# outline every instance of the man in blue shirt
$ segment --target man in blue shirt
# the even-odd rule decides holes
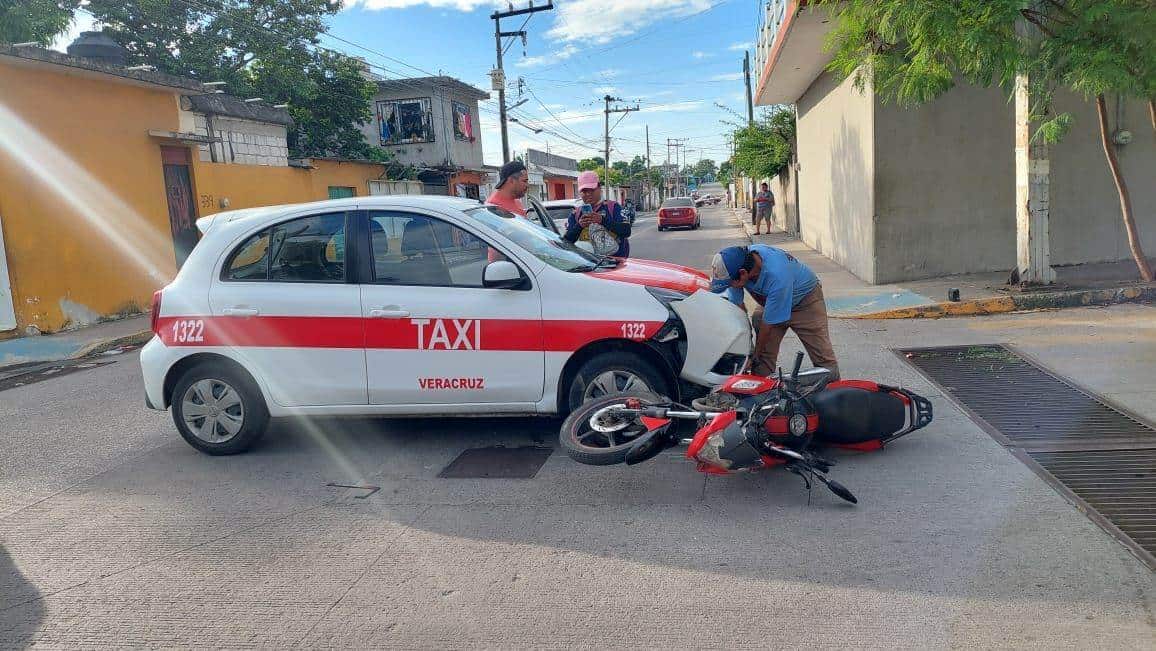
[[[821,286],[815,272],[784,250],[760,244],[754,244],[747,247],[729,247],[716,254],[712,261],[712,291],[719,293],[726,292],[731,301],[745,310],[744,288],[759,305],[752,316],[752,326],[757,328],[756,346],[752,362],[752,373],[760,375],[769,375],[775,372],[780,345],[788,329],[794,330],[807,352],[814,366],[830,369],[834,380],[840,375],[829,333],[828,320]]]
[[[562,237],[572,243],[583,241],[590,243],[595,254],[624,258],[629,257],[629,239],[632,229],[631,222],[623,216],[620,204],[611,200],[603,201],[601,185],[597,172],[585,171],[578,176],[578,188],[583,202],[568,218],[566,231]]]

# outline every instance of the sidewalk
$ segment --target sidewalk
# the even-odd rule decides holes
[[[783,232],[755,235],[753,226],[736,211],[735,217],[751,241],[771,245],[787,251],[811,267],[821,278],[829,315],[835,318],[865,319],[930,318],[978,315],[1130,302],[1156,302],[1156,284],[1103,279],[1096,265],[1060,276],[1061,284],[1046,290],[1020,290],[1006,285],[1008,274],[1004,272],[970,274],[904,282],[900,284],[871,285],[796,238]],[[956,288],[960,290],[960,302],[949,302],[948,291]]]
[[[89,327],[48,335],[18,338],[0,341],[0,368],[19,365],[75,358],[98,353],[117,347],[144,344],[151,336],[149,315],[135,317],[103,323]]]

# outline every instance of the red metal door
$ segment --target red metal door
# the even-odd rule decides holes
[[[199,235],[195,225],[196,215],[191,175],[189,149],[181,147],[161,147],[165,189],[177,268],[180,268],[199,239]]]

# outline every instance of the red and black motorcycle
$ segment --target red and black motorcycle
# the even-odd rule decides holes
[[[615,394],[583,404],[566,419],[560,433],[560,443],[570,457],[587,465],[639,464],[680,443],[687,446],[686,457],[696,462],[698,471],[711,474],[730,474],[780,466],[802,477],[808,491],[816,480],[843,499],[856,504],[857,499],[847,488],[826,476],[834,462],[819,453],[824,447],[871,451],[929,424],[934,418],[930,401],[908,390],[863,380],[828,381],[830,372],[821,368],[800,372],[803,355],[800,351],[790,376],[780,370],[777,377],[738,375],[730,377],[705,403],[697,401],[694,409],[648,394]],[[684,439],[677,433],[676,420],[697,421],[693,437]]]

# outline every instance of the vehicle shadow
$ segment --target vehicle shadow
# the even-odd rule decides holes
[[[21,649],[29,647],[45,616],[45,609],[43,601],[39,599],[40,593],[34,585],[30,583],[17,567],[3,544],[0,542],[0,648],[14,648]]]

